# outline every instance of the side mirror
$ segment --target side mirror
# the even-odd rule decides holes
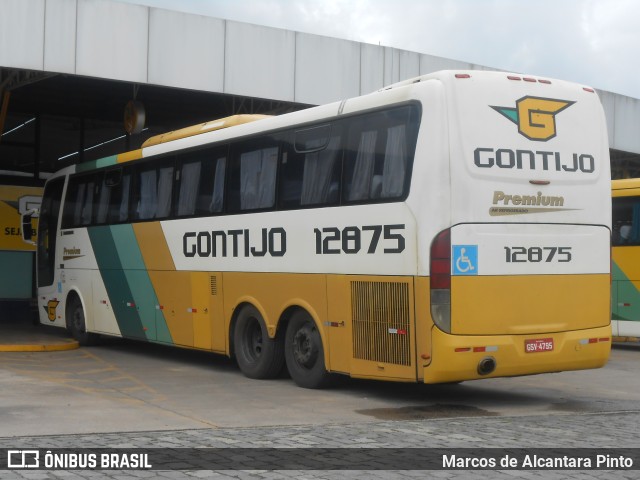
[[[34,230],[32,226],[32,217],[38,217],[38,213],[39,213],[37,209],[33,209],[27,211],[21,215],[21,226],[22,238],[23,242],[32,245],[36,245],[36,242],[32,239],[34,235]]]

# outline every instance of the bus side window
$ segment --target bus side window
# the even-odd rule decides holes
[[[80,224],[80,219],[82,204],[84,200],[86,185],[80,183],[76,177],[71,177],[67,189],[66,200],[64,206],[62,228],[71,228]]]
[[[107,217],[108,216],[108,223],[120,223],[128,221],[129,217],[129,202],[131,179],[131,173],[130,168],[126,168],[121,173],[120,177],[117,182],[110,186],[110,192]],[[106,174],[108,176],[110,172]]]
[[[634,197],[617,197],[613,199],[613,209],[612,222],[613,226],[612,239],[613,246],[619,246],[640,245],[640,198]]]
[[[157,205],[157,170],[153,167],[138,173],[136,185],[136,192],[138,195],[138,200],[135,215],[136,219],[144,220],[153,218],[155,216]]]
[[[93,218],[94,207],[96,196],[96,182],[97,176],[93,173],[92,175],[76,176],[70,178],[63,214],[62,228],[68,228],[91,225]]]
[[[144,220],[156,218],[167,218],[171,212],[171,205],[174,170],[173,166],[165,164],[158,167],[154,166],[145,166],[136,172],[134,214],[134,219],[139,220]]]
[[[197,215],[205,215],[222,212],[223,203],[224,181],[226,166],[226,148],[211,151],[211,149],[195,152],[186,157],[180,171],[180,185],[178,195],[176,213],[178,217]]]
[[[207,210],[211,213],[216,212],[221,212],[223,207],[224,191],[226,164],[226,157],[220,157],[216,159],[211,201]]]
[[[92,217],[94,209],[95,201],[96,186],[96,182],[93,178],[86,182],[85,199],[84,204],[81,211],[80,223],[84,226],[90,225],[92,222]]]
[[[406,194],[417,134],[417,106],[407,106],[396,109],[372,113],[348,122],[350,128],[347,151],[345,157],[343,198],[345,202],[379,201],[386,199],[398,199]]]
[[[177,211],[177,216],[187,216],[195,214],[196,207],[196,203],[198,196],[198,185],[200,181],[202,164],[201,160],[197,160],[182,164],[180,178],[180,187],[178,196]]]
[[[271,136],[246,145],[238,146],[232,157],[228,198],[229,210],[233,212],[265,209],[273,207],[275,202],[276,179],[279,150],[279,146]]]
[[[387,137],[383,167],[381,186],[379,197],[384,198],[396,198],[402,196],[404,188],[406,171],[407,170],[406,127],[403,123],[387,128]],[[373,198],[378,198],[377,191],[372,188]]]
[[[351,154],[350,170],[351,176],[348,182],[348,193],[347,200],[351,202],[356,201],[366,200],[372,197],[372,192],[375,188],[374,180],[374,171],[376,160],[376,145],[378,134],[377,130],[359,131],[358,140],[358,145],[355,151],[355,160]]]
[[[121,180],[122,169],[118,169],[105,172],[104,177],[100,183],[97,196],[98,200],[96,208],[96,213],[95,224],[104,224],[108,222],[111,203],[111,199],[115,189],[119,184]]]
[[[173,166],[159,168],[158,172],[157,203],[155,218],[167,218],[171,213],[173,184],[174,176],[174,170]]]
[[[302,130],[295,132],[293,144],[289,146],[289,151],[283,155],[280,185],[280,206],[284,209],[305,206],[335,205],[339,197],[339,188],[341,141],[340,135],[332,131],[331,125],[327,124]]]

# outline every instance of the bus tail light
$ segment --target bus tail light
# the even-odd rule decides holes
[[[450,228],[439,233],[435,238],[431,246],[430,275],[431,315],[436,326],[446,333],[450,333],[451,329],[451,254]]]

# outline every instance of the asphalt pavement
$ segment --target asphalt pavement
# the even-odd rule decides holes
[[[135,479],[140,478],[339,479],[454,478],[477,479],[640,479],[640,409],[637,405],[636,360],[640,360],[640,349],[634,345],[615,348],[610,365],[601,370],[509,379],[498,379],[443,388],[425,388],[364,382],[333,391],[310,391],[294,387],[288,379],[260,383],[243,378],[231,361],[194,352],[168,357],[175,349],[114,343],[98,349],[79,349],[65,332],[18,318],[0,318],[0,455],[39,451],[41,463],[47,455],[99,454],[103,452],[149,452],[152,468],[123,469],[77,468],[1,469],[9,459],[0,458],[0,479]],[[415,455],[446,454],[450,462],[464,458],[534,454],[554,457],[569,452],[569,460],[599,453],[604,457],[627,452],[634,466],[599,469],[555,468],[461,468],[435,461],[426,466],[416,461]],[[216,464],[215,455],[225,460]],[[330,462],[318,467],[320,460]]]

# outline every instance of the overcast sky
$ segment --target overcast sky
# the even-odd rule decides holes
[[[120,0],[134,3],[316,34],[387,46],[469,62],[506,70],[569,80],[640,99],[640,0]]]

